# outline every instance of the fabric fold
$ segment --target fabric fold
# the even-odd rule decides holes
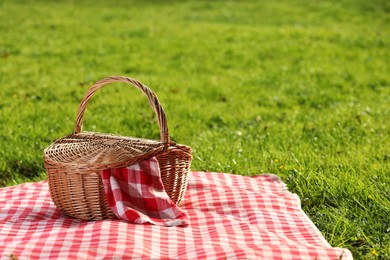
[[[188,220],[186,215],[169,197],[164,188],[161,178],[160,170],[157,158],[153,157],[130,166],[116,169],[109,169],[101,171],[102,180],[107,200],[111,209],[118,218],[124,220],[137,224],[141,224],[148,223],[156,225],[163,225],[168,227],[175,226],[188,226]]]

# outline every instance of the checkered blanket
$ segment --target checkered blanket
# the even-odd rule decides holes
[[[0,189],[0,259],[8,259],[13,256],[22,259],[206,259],[352,259],[350,251],[340,248],[332,248],[301,209],[299,198],[287,191],[285,185],[274,175],[261,175],[254,177],[247,177],[228,174],[204,172],[192,172],[189,177],[189,185],[181,208],[188,218],[190,225],[184,228],[150,224],[136,225],[122,220],[82,221],[64,216],[56,209],[50,198],[47,181],[28,183]]]
[[[114,213],[119,219],[126,220],[133,223],[140,224],[146,223],[155,224],[163,224],[166,226],[188,226],[186,214],[171,200],[165,191],[162,181],[158,162],[156,158],[152,157],[130,166],[116,169],[108,169],[101,172],[103,184],[108,202],[110,207]]]

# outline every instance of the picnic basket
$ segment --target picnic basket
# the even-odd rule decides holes
[[[44,150],[44,162],[47,174],[51,197],[57,208],[65,214],[75,218],[87,220],[98,220],[116,217],[110,208],[106,198],[100,172],[107,169],[115,169],[135,164],[145,159],[155,156],[158,160],[162,179],[165,190],[174,203],[180,204],[184,195],[187,185],[187,179],[192,158],[190,146],[177,144],[170,140],[166,115],[156,95],[146,86],[137,80],[128,77],[112,76],[96,82],[87,92],[80,103],[74,128],[74,132],[54,142]],[[93,94],[103,86],[115,82],[120,82],[132,85],[140,90],[147,96],[148,100],[156,115],[160,132],[160,140],[153,140],[100,133],[82,131],[83,116],[87,105]]]

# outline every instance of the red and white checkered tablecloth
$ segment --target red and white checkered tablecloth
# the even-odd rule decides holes
[[[340,248],[332,248],[325,240],[318,230],[301,209],[299,197],[286,191],[286,185],[273,175],[262,175],[251,177],[219,173],[201,172],[191,172],[189,180],[189,184],[181,209],[188,215],[189,227],[169,227],[148,224],[138,225],[119,220],[83,221],[66,217],[57,211],[50,198],[47,181],[28,183],[0,189],[0,259],[9,259],[14,256],[23,259],[353,259],[349,250]]]

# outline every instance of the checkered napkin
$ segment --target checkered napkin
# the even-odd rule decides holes
[[[153,157],[130,166],[121,168],[104,170],[101,174],[107,199],[111,209],[118,218],[127,221],[138,224],[148,223],[153,224],[159,224],[167,226],[188,226],[187,216],[169,197],[164,188],[161,178],[159,166],[157,159]]]

